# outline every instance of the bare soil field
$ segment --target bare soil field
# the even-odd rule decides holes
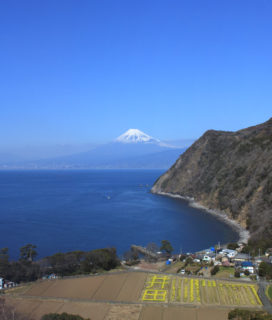
[[[79,314],[83,317],[93,320],[151,320],[155,319],[166,320],[184,319],[189,320],[225,320],[230,309],[241,306],[261,309],[262,305],[257,293],[258,287],[250,283],[245,283],[173,276],[168,274],[154,274],[142,272],[122,272],[93,276],[41,281],[13,290],[7,291],[6,295],[7,299],[18,311],[26,314],[35,320],[39,320],[43,314],[51,312]]]
[[[132,274],[128,274],[126,281],[123,286],[117,297],[117,301],[126,301],[131,302],[138,301],[140,297],[141,292],[147,277],[148,276],[144,273],[130,273]]]
[[[141,305],[112,305],[107,315],[104,320],[138,320],[142,307]]]
[[[33,285],[29,290],[25,292],[25,295],[30,296],[56,297],[68,298],[91,299],[94,294],[101,285],[105,279],[104,275],[98,277],[89,277],[69,279],[57,280],[50,280],[38,283]]]
[[[84,318],[88,318],[92,320],[104,320],[106,315],[108,314],[110,308],[110,304],[95,303],[75,302],[71,302],[67,303],[64,303],[60,310],[57,312],[61,313],[65,312],[71,314],[80,315]]]
[[[116,274],[109,276],[108,276],[95,293],[93,297],[93,299],[97,301],[106,300],[113,301],[117,301],[117,298],[124,284],[128,277],[128,274],[124,273],[125,274]]]
[[[45,314],[50,310],[50,312],[54,313],[58,313],[61,309],[63,305],[63,303],[62,302],[54,301],[40,301],[39,305],[37,306],[29,312],[29,316],[33,317],[35,319],[39,319]],[[35,304],[35,301],[33,301],[33,304]]]

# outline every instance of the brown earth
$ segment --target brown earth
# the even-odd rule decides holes
[[[107,274],[99,276],[94,276],[56,280],[40,281],[27,286],[25,290],[23,287],[6,292],[6,296],[8,303],[14,306],[18,312],[24,313],[34,320],[40,320],[42,315],[46,313],[60,313],[65,312],[73,314],[78,314],[85,318],[93,320],[151,320],[155,319],[168,320],[182,319],[191,320],[226,320],[230,307],[223,307],[218,305],[213,307],[202,305],[198,303],[187,305],[181,299],[179,303],[167,303],[166,301],[161,303],[155,302],[146,302],[141,300],[142,293],[151,275],[152,274],[141,272],[122,272],[124,273]],[[181,288],[182,277],[175,281],[176,288]],[[168,287],[170,291],[173,282],[171,277]],[[207,287],[207,292],[212,289]]]

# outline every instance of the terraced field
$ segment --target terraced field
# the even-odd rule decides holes
[[[261,308],[262,304],[257,293],[257,286],[240,282],[180,277],[167,274],[154,274],[142,272],[121,272],[123,273],[107,274],[96,276],[40,281],[28,286],[12,290],[5,295],[9,303],[16,307],[18,311],[28,314],[32,319],[39,320],[43,314],[51,312],[65,312],[79,314],[84,317],[93,320],[150,320],[154,319],[171,320],[183,318],[187,320],[226,320],[229,309],[238,306],[242,307]]]
[[[162,275],[148,275],[142,295],[142,301],[172,303],[192,304],[201,305],[241,306],[255,307],[262,306],[261,301],[257,293],[257,287],[252,284],[246,284],[238,282],[230,282],[215,280],[211,280],[192,278],[185,278]]]

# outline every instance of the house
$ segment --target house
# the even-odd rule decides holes
[[[233,258],[239,253],[235,250],[227,249],[223,249],[221,252],[221,254],[230,258]]]
[[[211,257],[207,255],[204,255],[203,260],[203,261],[208,262],[212,261],[211,260]]]
[[[251,261],[245,261],[241,263],[241,266],[244,271],[247,270],[252,274],[254,273],[254,269],[253,265]]]
[[[232,260],[235,262],[240,263],[244,261],[246,261],[250,260],[250,255],[243,253],[238,253]]]
[[[8,288],[11,288],[17,286],[17,284],[11,281],[7,280],[3,279],[5,278],[0,278],[0,290]]]

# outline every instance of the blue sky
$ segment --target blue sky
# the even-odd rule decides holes
[[[19,146],[29,144],[81,143],[104,142],[109,141],[130,128],[137,128],[161,140],[196,138],[208,129],[236,130],[268,120],[272,115],[272,21],[271,16],[272,0],[185,0],[169,1],[131,0],[78,0],[14,1],[0,1],[0,99],[1,115],[0,127],[1,145]]]

